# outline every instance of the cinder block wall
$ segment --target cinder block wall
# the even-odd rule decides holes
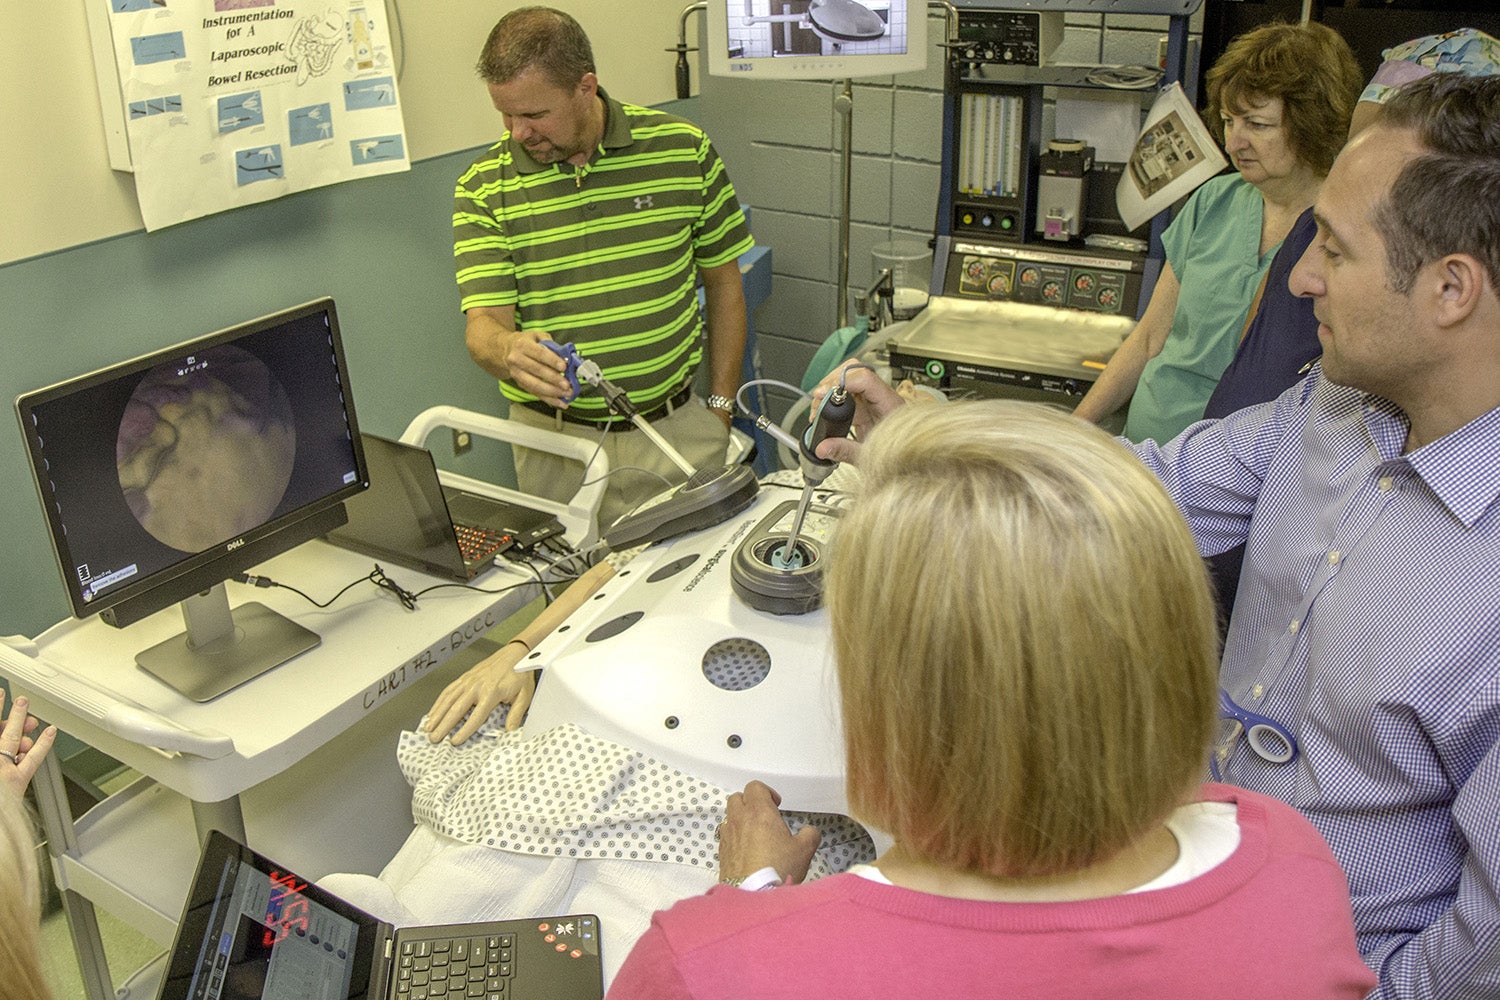
[[[692,115],[707,129],[728,166],[743,203],[753,207],[753,227],[758,241],[773,248],[773,295],[756,317],[757,339],[763,375],[797,384],[820,343],[837,327],[843,123],[835,104],[842,83],[752,81],[695,75],[695,85],[702,91]],[[871,279],[871,249],[880,241],[908,238],[926,242],[933,236],[939,179],[943,92],[942,49],[944,22],[936,16],[928,18],[929,66],[921,73],[854,81],[849,287],[862,289]],[[1065,34],[1051,61],[1072,64],[1156,64],[1159,40],[1168,31],[1165,16],[1068,14]],[[773,388],[766,395],[778,419],[796,397]],[[1050,100],[1044,113],[1043,142],[1053,134]],[[1190,22],[1194,37],[1201,29],[1201,12]]]

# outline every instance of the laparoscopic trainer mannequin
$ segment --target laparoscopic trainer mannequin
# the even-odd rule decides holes
[[[1070,416],[1027,403],[988,402],[908,407],[875,430],[862,455],[863,485],[841,519],[826,572],[852,814],[895,840],[873,864],[796,886],[818,837],[783,823],[775,793],[758,781],[731,797],[720,845],[720,876],[734,882],[660,912],[613,982],[612,998],[953,996],[1100,997],[1362,997],[1374,981],[1357,956],[1343,876],[1315,830],[1290,807],[1252,792],[1199,783],[1217,708],[1215,615],[1205,572],[1186,525],[1157,480],[1118,441]]]

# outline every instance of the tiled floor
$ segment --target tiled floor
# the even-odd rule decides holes
[[[60,906],[55,906],[42,920],[42,957],[43,969],[53,1000],[84,1000],[84,991],[66,922]],[[137,971],[165,949],[155,942],[148,939],[102,910],[96,910],[113,982],[119,988]],[[131,995],[128,1000],[142,1000],[139,996]],[[153,1000],[149,995],[142,999]]]
[[[43,971],[54,1000],[84,1000],[84,991],[66,919],[55,894],[43,915],[41,930],[41,944]],[[95,908],[113,983],[117,988],[165,949],[100,908]],[[116,764],[110,773],[99,778],[97,786],[102,794],[108,794],[128,784],[139,775]],[[142,1000],[138,995],[119,996],[117,1000]],[[153,1000],[150,995],[143,1000]]]

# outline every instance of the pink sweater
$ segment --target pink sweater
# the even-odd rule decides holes
[[[1091,998],[1246,998],[1360,998],[1377,982],[1356,951],[1346,879],[1313,826],[1281,802],[1227,785],[1204,785],[1202,800],[1235,802],[1242,840],[1232,856],[1209,872],[1179,886],[1101,899],[1066,903],[989,903],[936,896],[844,874],[801,885],[753,893],[722,886],[657,913],[611,985],[609,1000],[644,998],[837,998],[916,997]]]

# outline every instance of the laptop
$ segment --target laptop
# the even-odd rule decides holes
[[[222,833],[213,830],[206,842],[181,917],[157,1000],[408,1000],[420,996],[430,1000],[601,1000],[604,993],[598,919],[590,914],[395,929]]]
[[[530,507],[445,486],[440,481],[433,457],[426,449],[370,434],[361,433],[370,479],[370,488],[345,501],[348,522],[325,537],[334,544],[429,574],[466,581],[491,567],[496,556],[514,546],[527,547],[544,538],[563,533],[563,526],[553,515]]]

